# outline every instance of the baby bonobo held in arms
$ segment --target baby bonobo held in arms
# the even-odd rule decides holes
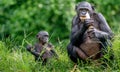
[[[27,48],[28,51],[35,56],[35,61],[42,61],[42,65],[45,65],[47,63],[48,59],[52,58],[53,56],[57,58],[58,58],[58,56],[54,50],[53,51],[54,46],[52,44],[48,43],[49,36],[48,32],[44,31],[40,31],[37,35],[38,36],[36,36],[39,42],[37,43],[33,46],[28,45]]]

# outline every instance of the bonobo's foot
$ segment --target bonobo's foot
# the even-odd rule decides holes
[[[77,47],[74,46],[75,49],[77,54],[80,58],[84,60],[88,58],[88,57],[82,50]]]

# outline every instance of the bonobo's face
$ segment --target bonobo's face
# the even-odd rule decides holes
[[[86,2],[81,2],[76,5],[76,9],[77,15],[78,15],[80,19],[84,19],[88,18],[87,19],[91,17],[89,16],[91,16],[93,12],[93,8],[90,3]],[[81,17],[82,18],[80,18],[80,17]]]
[[[82,8],[79,10],[79,14],[78,14],[81,20],[84,19],[89,19],[90,17],[90,13],[88,9]]]
[[[47,43],[48,41],[49,36],[47,35],[38,35],[39,37],[38,36],[39,41],[43,43]]]
[[[81,8],[79,11],[80,15],[79,13],[80,16],[85,16],[88,11],[88,9]]]
[[[40,32],[37,34],[37,38],[39,39],[39,42],[43,43],[47,43],[49,38],[49,36],[47,32]]]

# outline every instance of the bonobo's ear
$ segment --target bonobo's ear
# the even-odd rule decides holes
[[[75,11],[77,11],[77,9],[78,5],[75,5]]]
[[[93,5],[91,5],[93,12],[95,10],[95,6]]]
[[[78,6],[80,3],[79,1],[75,6],[75,11],[77,11]]]
[[[36,37],[37,38],[39,39],[39,37],[40,39],[39,34],[37,34]]]

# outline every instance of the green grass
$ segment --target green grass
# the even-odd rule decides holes
[[[72,71],[73,67],[74,67],[74,63],[68,58],[67,53],[66,46],[68,41],[62,41],[55,45],[55,49],[57,53],[58,55],[59,53],[59,58],[58,60],[54,59],[54,58],[49,61],[49,62],[46,66],[42,66],[41,63],[35,62],[34,60],[34,56],[32,55],[27,51],[26,50],[24,46],[24,40],[23,43],[21,45],[17,45],[16,42],[10,41],[8,40],[6,43],[1,41],[0,42],[0,72],[68,72]],[[102,59],[98,60],[100,62],[92,62],[86,63],[80,62],[78,66],[77,67],[76,72],[120,72],[120,53],[119,55],[120,51],[120,39],[119,35],[116,35],[114,40],[113,43],[113,49],[115,57],[113,61],[104,62]],[[107,66],[103,66],[102,63],[105,63],[106,65]],[[105,58],[107,56],[106,54]]]

